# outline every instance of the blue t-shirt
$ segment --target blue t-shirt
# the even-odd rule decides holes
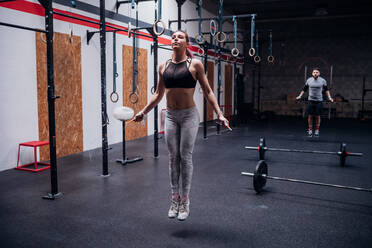
[[[303,90],[305,93],[309,87],[309,91],[308,100],[315,101],[323,101],[323,97],[322,93],[323,89],[326,90],[328,90],[327,85],[327,83],[325,79],[321,77],[318,77],[316,80],[312,77],[310,77],[306,82],[304,87]]]

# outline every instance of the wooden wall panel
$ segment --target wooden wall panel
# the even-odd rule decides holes
[[[123,105],[132,108],[136,114],[147,105],[147,74],[147,49],[137,48],[138,73],[136,79],[136,85],[139,101],[133,104],[130,100],[129,96],[132,92],[132,82],[133,54],[132,46],[123,45],[123,95],[122,97],[123,101]],[[147,136],[147,119],[144,125],[140,123],[133,122],[126,124],[126,140],[130,140],[142,137]]]
[[[232,65],[227,64],[226,66],[225,64],[225,88],[224,93],[225,101],[224,106],[225,104],[224,113],[225,117],[229,117],[232,116]]]
[[[78,36],[73,36],[73,42],[69,43],[69,34],[54,33],[54,73],[55,95],[61,97],[55,101],[56,138],[57,157],[61,157],[76,153],[83,152],[83,147],[82,109],[82,89],[81,66],[81,38]],[[39,139],[49,141],[48,105],[47,98],[47,74],[46,51],[46,44],[42,41],[39,33],[36,33],[36,53],[37,75],[38,118],[39,128]],[[40,149],[40,160],[49,160],[49,147],[44,147]]]
[[[214,62],[210,61],[207,61],[207,76],[209,84],[213,92],[214,86]],[[214,111],[212,106],[208,101],[207,104],[207,121],[213,120],[213,113]]]

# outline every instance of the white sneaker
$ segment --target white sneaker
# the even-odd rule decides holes
[[[177,217],[179,210],[180,203],[180,199],[172,199],[170,208],[168,212],[168,216],[169,218],[173,218]]]
[[[307,134],[308,132],[308,137],[312,137],[313,135],[313,134],[312,130],[308,130]]]
[[[319,130],[315,130],[314,137],[319,137]]]
[[[178,218],[178,220],[182,221],[186,220],[190,213],[189,207],[190,203],[190,200],[188,199],[185,201],[181,200],[179,207]]]

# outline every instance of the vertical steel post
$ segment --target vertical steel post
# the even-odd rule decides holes
[[[218,86],[217,99],[219,107],[220,105],[220,94],[222,81],[221,78],[222,69],[221,68],[221,57],[222,59],[221,47],[219,43],[218,45]],[[218,9],[218,24],[219,22],[218,28],[218,32],[222,32],[222,27],[223,21],[222,16],[223,0],[219,0]],[[221,134],[220,133],[220,126],[218,123],[216,128],[217,132],[217,135]]]
[[[105,0],[100,0],[100,46],[101,68],[101,109],[102,131],[102,145],[103,159],[102,176],[109,176],[108,169],[108,148],[107,127],[108,123],[107,116],[106,92],[106,34],[105,11]]]
[[[45,9],[45,24],[47,44],[47,70],[48,90],[47,94],[48,102],[48,109],[49,131],[50,159],[51,166],[50,170],[51,180],[51,193],[43,197],[43,199],[48,199],[52,200],[62,194],[58,192],[58,183],[57,166],[56,143],[55,117],[55,99],[59,98],[54,95],[55,91],[54,78],[54,65],[53,60],[54,56],[53,51],[53,16],[52,1],[45,1],[43,5]]]
[[[207,101],[206,97],[203,97],[203,120],[204,118],[203,125],[203,134],[204,134],[203,138],[206,139],[207,139]],[[204,68],[206,75],[208,71],[207,69],[208,51],[208,46],[206,45],[204,45]],[[212,36],[211,37],[212,39]],[[209,84],[209,81],[208,82]]]
[[[178,22],[177,20],[178,26],[178,30],[182,29],[181,28],[181,17],[182,15],[181,10],[182,6],[186,0],[175,0],[177,1],[178,13]]]
[[[237,87],[238,81],[237,83],[238,73],[237,62],[237,58],[235,58],[234,63],[234,94],[234,100],[233,117],[233,125],[235,125],[237,114]]]
[[[155,93],[157,89],[158,75],[157,69],[158,67],[158,38],[157,36],[153,34],[153,38],[154,44],[153,43],[154,55],[154,91]],[[154,157],[157,158],[158,156],[158,111],[158,105],[156,105],[154,109]]]
[[[261,87],[262,89],[261,84],[261,64],[259,64],[258,67],[258,78],[257,82],[258,80],[257,91],[258,91],[257,94],[257,113],[259,118],[260,118],[261,104]]]
[[[256,78],[255,80],[256,76],[256,70],[255,67],[252,71],[252,109],[253,113],[255,110],[256,94],[255,90],[256,92],[255,82]]]
[[[364,120],[364,112],[365,110],[364,111],[365,106],[364,108],[365,104],[365,95],[367,91],[365,87],[366,75],[363,75],[363,84],[362,82],[363,88],[362,93],[361,108],[361,113],[360,115],[362,120]]]
[[[126,146],[125,131],[125,121],[122,121],[122,139],[123,137],[122,142],[122,153],[123,157],[122,155],[123,160],[121,161],[125,162],[127,160],[126,153]]]

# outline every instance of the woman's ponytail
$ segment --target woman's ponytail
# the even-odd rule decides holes
[[[187,57],[191,58],[195,57],[194,56],[190,49],[188,48],[186,48],[186,53]]]

